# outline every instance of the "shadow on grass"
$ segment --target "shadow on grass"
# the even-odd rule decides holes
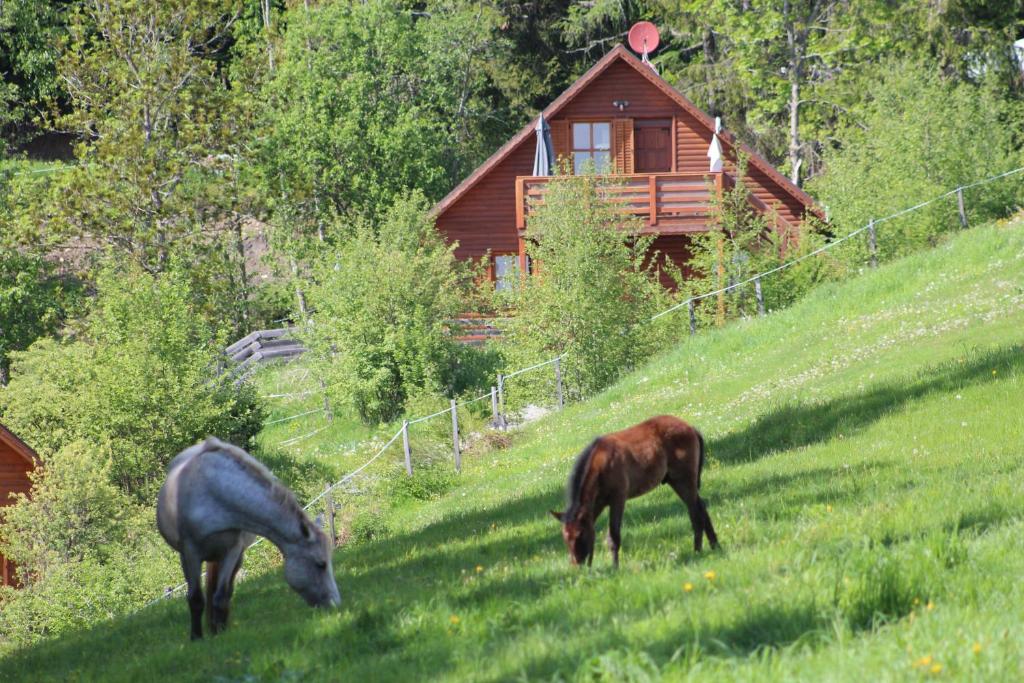
[[[756,460],[776,452],[800,448],[833,439],[840,434],[850,435],[910,402],[938,392],[951,392],[998,379],[1013,369],[1024,368],[1024,347],[1015,345],[998,349],[975,353],[962,362],[950,362],[935,366],[927,366],[920,370],[916,379],[903,383],[889,383],[860,394],[836,399],[820,404],[788,404],[773,408],[744,430],[708,441],[709,453],[722,462],[731,464]]]

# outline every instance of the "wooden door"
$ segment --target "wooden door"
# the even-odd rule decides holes
[[[671,131],[671,120],[636,120],[634,124],[635,164],[635,173],[671,172],[672,168]]]

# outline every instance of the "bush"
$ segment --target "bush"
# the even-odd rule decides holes
[[[74,341],[41,340],[24,352],[14,354],[13,378],[7,390],[0,392],[0,412],[8,426],[34,446],[46,461],[69,443],[80,440],[108,455],[110,481],[140,502],[151,502],[163,478],[165,466],[180,450],[212,434],[246,447],[262,425],[262,412],[253,389],[245,386],[237,388],[219,376],[224,337],[194,311],[192,293],[184,278],[173,271],[156,277],[135,268],[106,268],[97,280],[98,294]]]
[[[648,253],[653,239],[639,235],[639,223],[618,214],[607,200],[601,180],[591,174],[551,179],[543,204],[532,211],[527,233],[528,251],[537,272],[522,279],[509,293],[498,293],[516,312],[500,342],[509,369],[521,368],[565,354],[562,366],[566,398],[585,398],[606,387],[652,352],[657,342],[656,328],[646,323],[648,318],[667,304],[669,295],[659,284]],[[514,391],[525,400],[543,400],[550,404],[554,395],[550,370],[516,377]]]
[[[19,590],[5,589],[0,620],[0,641],[15,645],[25,645],[46,636],[53,636],[127,611],[158,594],[160,587],[176,582],[180,566],[154,528],[152,506],[138,504],[110,483],[110,452],[76,440],[48,458],[45,467],[32,472],[33,486],[32,498],[19,496],[16,503],[0,511],[4,534],[2,553],[16,563],[23,587]]]
[[[303,337],[319,366],[332,398],[339,405],[349,405],[365,423],[387,422],[403,414],[410,397],[417,394],[458,395],[470,379],[463,370],[472,365],[463,361],[469,351],[459,347],[452,337],[452,321],[465,309],[472,273],[454,259],[454,247],[445,244],[427,213],[428,206],[422,196],[414,195],[397,201],[378,228],[361,221],[336,249],[324,255],[315,266],[314,281],[308,292],[314,312]]]
[[[693,235],[690,266],[694,275],[681,286],[685,296],[698,295],[742,282],[819,248],[825,240],[821,233],[822,226],[813,217],[784,234],[774,227],[774,217],[770,214],[762,214],[751,206],[745,181],[747,162],[742,156],[737,163],[735,186],[719,196],[712,191],[712,221],[721,228]],[[837,277],[841,269],[833,254],[826,252],[764,278],[761,282],[765,311],[777,310],[792,303],[819,282]],[[759,314],[754,285],[749,283],[726,292],[722,297],[724,318],[749,317]],[[703,323],[719,322],[718,297],[708,297],[697,304],[697,317]]]
[[[948,192],[952,189],[1021,165],[1022,157],[1015,139],[1022,134],[1018,111],[987,86],[948,82],[924,64],[908,63],[887,63],[862,75],[869,98],[858,121],[838,130],[833,147],[825,151],[826,174],[809,182],[809,188],[830,210],[830,218],[838,234],[843,234],[864,226],[869,219],[885,216]],[[958,228],[956,198],[950,197],[878,227],[878,251],[883,258],[895,257],[935,243],[941,234]],[[981,221],[1003,216],[1024,198],[1019,180],[1010,178],[965,191],[966,207],[970,221]],[[852,259],[859,266],[867,261],[866,239],[862,239]]]

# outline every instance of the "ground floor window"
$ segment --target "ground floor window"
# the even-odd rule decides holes
[[[497,254],[492,257],[492,271],[496,290],[501,290],[510,289],[513,285],[519,274],[519,258],[518,254]]]

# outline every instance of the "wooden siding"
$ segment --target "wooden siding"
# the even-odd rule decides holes
[[[479,259],[489,251],[495,253],[517,253],[519,248],[517,231],[515,225],[515,191],[516,177],[530,175],[533,169],[533,142],[527,139],[475,187],[437,219],[437,225],[450,243],[457,241],[456,257],[462,259]]]
[[[31,481],[28,475],[33,469],[33,465],[26,460],[24,456],[14,450],[12,446],[0,438],[0,508],[14,502],[14,495],[23,493],[27,494],[31,488]],[[3,585],[15,585],[14,567],[12,563],[0,554],[0,580]]]

